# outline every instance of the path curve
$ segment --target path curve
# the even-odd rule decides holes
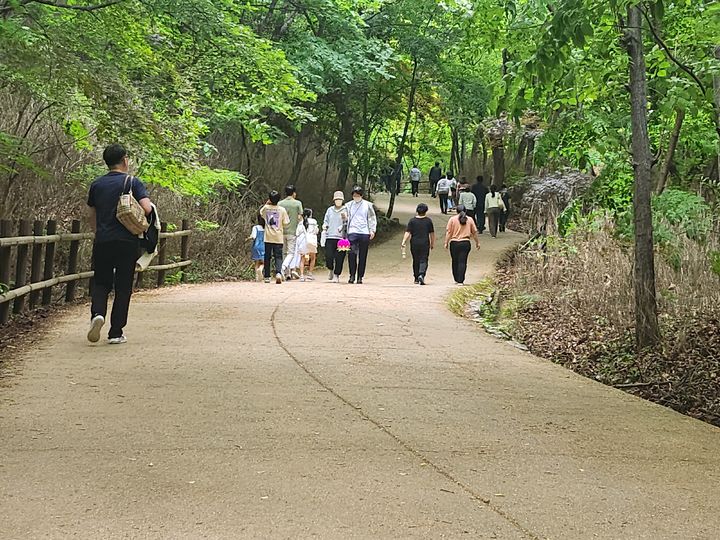
[[[366,283],[361,286],[319,282],[276,285],[240,283],[187,286],[135,296],[127,347],[90,346],[82,341],[86,312],[80,308],[61,321],[21,363],[20,373],[0,387],[0,538],[498,538],[503,539],[582,538],[715,538],[720,526],[720,430],[591,381],[500,342],[446,311],[445,301],[452,287],[447,254],[439,248],[432,254],[428,287],[413,286],[409,260],[400,259],[399,238],[371,249]],[[471,254],[471,280],[488,274],[500,253],[522,237],[512,233],[493,241],[484,234],[481,251]],[[402,195],[396,208],[404,222],[417,200]],[[445,220],[432,208],[439,231]]]

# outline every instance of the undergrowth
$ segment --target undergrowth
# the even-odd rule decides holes
[[[495,281],[461,289],[451,297],[450,306],[453,311],[479,321],[492,331],[499,330],[528,347],[533,353],[563,365],[583,375],[627,391],[689,415],[720,426],[720,278],[715,267],[720,246],[716,227],[706,228],[704,238],[692,238],[681,230],[673,229],[672,252],[659,244],[656,259],[659,316],[663,340],[657,348],[637,353],[634,344],[634,304],[632,274],[632,250],[611,221],[606,220],[597,227],[577,229],[565,238],[550,237],[540,246],[511,254],[499,262]]]

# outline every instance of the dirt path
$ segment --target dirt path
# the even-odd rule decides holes
[[[483,334],[472,323],[455,318],[443,305],[452,283],[447,254],[437,249],[431,258],[429,286],[413,286],[409,260],[400,259],[399,239],[371,249],[366,284],[288,283],[281,286],[247,283],[194,286],[136,296],[126,347],[90,346],[84,342],[85,310],[69,315],[22,363],[20,373],[0,387],[0,538],[329,538],[666,539],[716,539],[720,524],[720,430],[580,377]],[[520,237],[511,233],[501,239],[483,238],[483,251],[471,254],[472,279],[489,271],[497,254]],[[402,197],[400,205],[404,220],[416,201]]]

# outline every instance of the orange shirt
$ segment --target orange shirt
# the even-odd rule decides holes
[[[448,242],[457,241],[470,240],[477,231],[476,225],[473,219],[468,216],[465,225],[462,225],[459,220],[459,216],[455,215],[448,222],[446,232],[447,230],[446,238]]]

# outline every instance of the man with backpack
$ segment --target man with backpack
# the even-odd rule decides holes
[[[139,253],[139,237],[128,230],[117,218],[118,203],[122,194],[130,194],[142,208],[146,216],[152,213],[152,205],[145,187],[141,181],[129,174],[129,160],[127,152],[124,147],[118,144],[113,144],[104,149],[103,158],[109,169],[108,173],[96,179],[90,186],[87,203],[90,208],[89,220],[91,228],[95,233],[92,256],[94,273],[92,280],[91,324],[87,336],[88,340],[94,343],[99,341],[101,330],[105,323],[109,293],[114,290],[114,298],[111,316],[111,325],[108,336],[108,344],[124,344],[127,340],[123,330],[127,323],[128,314],[133,285],[135,266]]]

